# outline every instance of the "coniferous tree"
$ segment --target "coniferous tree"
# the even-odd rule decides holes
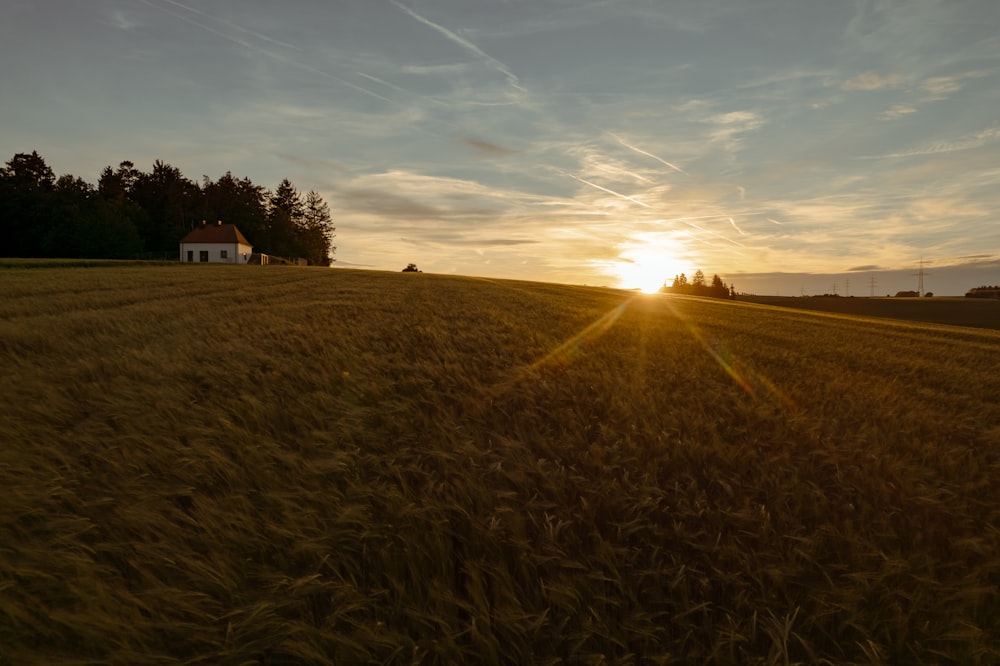
[[[331,244],[335,234],[335,228],[332,222],[329,206],[317,192],[311,190],[306,196],[304,208],[303,227],[301,231],[306,257],[312,265],[330,266],[333,260],[332,255],[337,248]]]
[[[714,274],[710,288],[710,296],[717,298],[729,298],[729,290],[724,283],[718,274]]]
[[[253,184],[247,177],[239,181],[228,172],[213,183],[206,175],[202,187],[202,210],[201,219],[235,224],[249,241],[266,252],[270,251],[265,245],[268,220],[267,207],[267,196],[264,188]]]
[[[268,223],[266,237],[266,242],[270,253],[286,257],[295,257],[303,255],[297,236],[303,223],[304,213],[304,203],[300,193],[287,178],[281,181],[276,189],[269,197]]]
[[[200,222],[200,189],[197,184],[185,177],[177,168],[156,160],[152,172],[140,174],[133,188],[133,200],[146,212],[141,221],[144,227],[139,230],[148,252],[168,254],[177,250],[179,240]]]
[[[59,178],[55,185],[53,206],[54,220],[51,233],[45,238],[44,256],[61,257],[122,259],[134,256],[141,250],[142,244],[135,226],[116,204],[102,197],[94,187],[85,181],[67,174]]]
[[[10,243],[5,254],[18,257],[43,256],[45,239],[51,233],[53,193],[56,178],[54,172],[34,150],[31,154],[21,153],[15,154],[0,171],[0,234]]]
[[[702,270],[698,269],[693,276],[691,280],[691,291],[696,295],[703,295],[706,291],[705,277]]]

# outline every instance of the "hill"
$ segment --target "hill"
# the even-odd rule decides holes
[[[1000,660],[1000,332],[832,317],[760,305],[556,285],[429,275],[279,267],[117,266],[4,269],[0,277],[0,403],[0,637],[0,663],[539,663],[988,663]]]
[[[1000,329],[1000,300],[953,297],[913,298],[868,298],[815,296],[811,297],[741,296],[742,301],[800,309],[860,316],[896,319],[919,322],[993,329]]]

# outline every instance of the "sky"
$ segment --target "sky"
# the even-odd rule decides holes
[[[59,176],[67,172],[95,184],[103,168],[128,159],[147,172],[159,158],[194,180],[231,173],[271,189],[286,177],[302,191],[316,190],[328,201],[337,230],[336,266],[396,271],[413,262],[426,272],[648,289],[699,269],[751,293],[877,295],[918,288],[922,265],[924,290],[948,296],[1000,280],[1000,5],[996,0],[288,0],[5,0],[0,44],[0,160],[36,149]]]

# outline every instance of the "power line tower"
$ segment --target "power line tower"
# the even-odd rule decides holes
[[[919,268],[918,272],[913,275],[918,277],[918,296],[923,297],[924,293],[924,276],[932,274],[925,271],[923,267],[924,263],[922,256],[919,263]]]
[[[850,295],[850,282],[849,278],[845,278],[845,296],[849,297]]]
[[[869,281],[870,293],[870,297],[874,297],[875,292],[876,280],[874,274],[872,274]]]

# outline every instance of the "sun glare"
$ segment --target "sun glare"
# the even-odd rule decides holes
[[[669,285],[674,276],[686,269],[677,269],[679,263],[675,257],[676,249],[667,247],[662,241],[626,248],[620,252],[618,261],[613,266],[620,288],[637,289],[645,293],[656,293],[665,283]]]

